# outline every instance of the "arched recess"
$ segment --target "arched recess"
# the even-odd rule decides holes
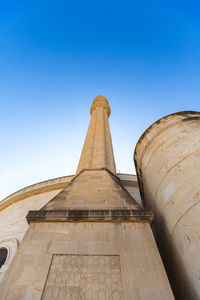
[[[10,239],[0,240],[0,246],[1,258],[0,275],[0,281],[2,280],[3,276],[7,270],[17,250],[18,244],[17,240],[13,238]]]
[[[7,248],[3,247],[4,248],[0,248],[0,269],[5,263],[8,255],[8,251]]]

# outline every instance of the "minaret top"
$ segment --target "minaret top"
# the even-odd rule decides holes
[[[90,113],[92,117],[93,111],[94,111],[96,107],[104,107],[107,111],[108,117],[109,117],[111,113],[111,109],[110,108],[109,103],[106,97],[99,95],[101,96],[97,96],[93,101],[92,105],[90,109]]]

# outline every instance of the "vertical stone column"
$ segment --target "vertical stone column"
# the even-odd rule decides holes
[[[104,96],[99,96],[94,99],[90,112],[91,114],[91,119],[87,134],[83,148],[81,156],[77,170],[77,174],[84,169],[91,169],[106,168],[110,170],[111,172],[116,173],[114,157],[111,137],[108,119],[110,115],[110,109],[108,101]]]
[[[161,254],[165,263],[172,284],[175,292],[176,299],[200,299],[200,112],[180,112],[165,117],[156,122],[146,130],[138,142],[135,151],[135,163],[141,191],[145,204],[153,210],[155,215],[154,225]]]

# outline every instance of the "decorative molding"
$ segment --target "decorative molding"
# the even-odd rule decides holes
[[[133,210],[112,209],[108,210],[49,210],[29,211],[29,212],[26,218],[29,225],[32,222],[76,222],[74,221],[83,222],[122,222],[126,221],[131,222],[145,222],[152,223],[154,216],[152,211],[148,210]]]
[[[62,300],[67,299],[116,299],[120,300],[124,299],[123,294],[122,274],[121,269],[120,259],[119,255],[53,255],[47,278],[41,299],[44,300],[51,300],[58,299]]]

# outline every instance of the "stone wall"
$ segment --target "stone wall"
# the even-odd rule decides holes
[[[28,227],[26,216],[30,210],[37,210],[41,209],[44,205],[56,195],[65,187],[66,187],[74,176],[67,176],[59,178],[53,179],[38,183],[31,186],[25,188],[7,197],[7,198],[0,202],[0,247],[7,245],[10,254],[7,261],[5,266],[0,269],[0,282],[11,263],[13,255],[16,251],[17,247],[21,242]],[[140,204],[141,201],[136,177],[135,175],[121,174],[117,174],[121,179],[123,185],[127,188],[129,192],[136,200]]]
[[[112,223],[108,222],[102,223],[91,222],[76,223],[31,223],[29,228],[7,273],[6,274],[0,287],[0,300],[20,300],[58,299],[62,300],[66,299],[75,300],[81,296],[88,300],[108,300],[109,289],[112,289],[112,299],[121,300],[167,300],[174,299],[167,278],[149,223]],[[103,285],[103,282],[109,275],[109,279]],[[63,264],[68,271],[63,272]]]
[[[140,139],[136,147],[135,154],[135,159],[136,167],[143,199],[147,206],[153,209],[155,215],[154,228],[158,244],[173,287],[175,292],[176,299],[200,299],[200,211],[200,112],[182,112],[170,115],[158,121],[148,128]]]
[[[29,210],[38,210],[42,207],[65,187],[71,180],[74,176],[67,176],[53,179],[38,183],[23,189],[9,196],[0,202],[0,241],[4,239],[13,238],[17,239],[19,243],[20,243],[28,227],[26,216]],[[123,184],[140,205],[141,201],[137,180],[136,175],[122,174],[118,174]]]

